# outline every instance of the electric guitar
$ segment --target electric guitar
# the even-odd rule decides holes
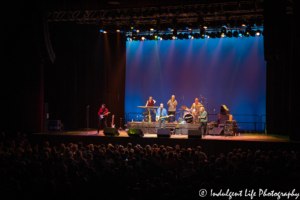
[[[112,119],[111,126],[113,128],[115,128],[114,119],[114,115],[112,115]]]
[[[99,119],[103,119],[105,115],[106,116],[111,113],[109,112],[101,115],[99,115]]]
[[[174,116],[175,115],[170,115],[166,116],[162,116],[164,117],[158,116],[156,116],[156,121],[158,121],[162,119]]]

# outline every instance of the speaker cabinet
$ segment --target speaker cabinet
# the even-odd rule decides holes
[[[202,138],[201,131],[199,130],[188,130],[188,138],[196,138],[201,139]]]
[[[171,137],[171,133],[170,129],[158,129],[157,132],[157,137],[163,138],[161,137],[170,138]]]
[[[105,136],[119,136],[119,133],[117,129],[115,128],[105,128],[103,132]]]
[[[129,137],[143,137],[144,135],[141,129],[138,129],[130,128],[127,133]]]

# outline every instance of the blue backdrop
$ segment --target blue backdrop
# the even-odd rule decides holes
[[[216,114],[220,112],[220,105],[226,104],[232,114],[265,115],[266,105],[266,63],[264,60],[263,37],[251,37],[249,38],[196,39],[192,40],[173,40],[151,41],[132,41],[126,43],[126,80],[125,103],[125,112],[130,113],[135,112],[140,113],[145,111],[136,106],[145,105],[150,95],[157,101],[156,106],[163,102],[165,105],[174,93],[178,102],[180,101],[179,97],[183,95],[184,99],[181,104],[190,108],[196,97],[201,95],[206,98],[208,102],[208,112],[213,114],[215,109]],[[237,122],[258,121],[258,116],[247,116],[233,115]],[[241,123],[237,125],[243,129],[254,129],[254,124]],[[136,120],[137,114],[129,116],[129,120],[133,119]],[[214,117],[209,120],[215,120]]]

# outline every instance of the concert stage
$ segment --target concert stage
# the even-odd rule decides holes
[[[55,132],[39,133],[33,134],[33,142],[42,145],[44,141],[48,141],[51,145],[60,146],[61,142],[65,144],[83,142],[84,145],[93,144],[97,145],[102,144],[106,145],[110,143],[116,146],[116,144],[126,146],[127,143],[131,143],[134,145],[139,144],[143,146],[148,145],[146,144],[152,145],[154,144],[174,147],[178,144],[182,148],[196,148],[199,144],[208,156],[213,155],[218,155],[221,153],[227,153],[231,151],[235,148],[249,149],[253,151],[258,150],[263,151],[276,150],[280,149],[283,150],[294,151],[299,150],[300,146],[298,142],[289,141],[288,137],[257,134],[240,134],[240,136],[215,136],[209,135],[205,136],[201,139],[189,139],[187,135],[172,135],[171,138],[158,138],[156,134],[145,134],[144,137],[139,138],[133,137],[129,137],[125,131],[119,131],[120,135],[115,137],[105,137],[102,131],[98,134],[96,130],[92,130],[88,131],[67,131]]]

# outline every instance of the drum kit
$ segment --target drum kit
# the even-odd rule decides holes
[[[185,123],[193,124],[191,123],[194,123],[199,124],[200,122],[201,121],[197,118],[195,122],[194,121],[194,115],[198,115],[199,114],[197,110],[195,108],[191,110],[192,109],[188,109],[186,106],[181,106],[181,107],[183,111],[183,119],[180,120],[183,121],[184,119]],[[201,106],[203,106],[202,103]]]

